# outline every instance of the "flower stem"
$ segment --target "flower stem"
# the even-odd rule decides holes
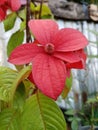
[[[42,9],[42,7],[44,0],[41,0],[40,5],[39,15],[39,19],[41,19]]]
[[[94,105],[95,104],[91,103],[91,119],[92,117],[91,122],[91,130],[94,130]]]
[[[26,7],[26,41],[27,43],[30,42],[31,38],[30,31],[29,30],[28,23],[30,19],[30,13],[31,15],[30,8],[30,4],[31,0],[27,0]]]

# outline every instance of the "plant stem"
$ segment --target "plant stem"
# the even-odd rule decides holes
[[[42,7],[44,0],[41,0],[40,5],[39,15],[39,19],[41,19],[42,9]]]
[[[30,8],[30,4],[31,0],[27,0],[26,7],[26,42],[29,43],[31,39],[30,31],[29,30],[28,23],[30,19],[30,13],[31,15]]]
[[[91,130],[94,130],[94,105],[95,104],[91,103]]]

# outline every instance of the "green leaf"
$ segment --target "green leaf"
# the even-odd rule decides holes
[[[12,86],[12,93],[11,98],[15,97],[14,96],[14,94],[19,84],[29,76],[31,72],[31,66],[26,66],[28,67],[23,68],[18,74],[16,78],[17,79],[14,79]]]
[[[22,43],[24,39],[24,32],[22,31],[18,31],[13,34],[12,35],[9,40],[8,43],[7,48],[7,52],[8,56],[9,56],[13,49],[17,47],[18,45],[22,44]]]
[[[48,15],[52,15],[51,11],[47,5],[45,4],[43,4],[42,7],[42,11],[41,16]],[[38,13],[40,9],[40,5],[39,5],[35,7],[35,11],[38,11]]]
[[[91,98],[89,98],[86,103],[89,104],[91,104],[98,103],[98,99],[95,97]]]
[[[62,97],[64,100],[67,96],[72,86],[72,73],[71,76],[68,78],[66,78],[66,83],[64,89],[62,93]]]
[[[16,19],[17,16],[15,12],[14,12],[10,14],[9,14],[6,19],[5,19],[3,23],[4,23],[5,32],[6,31],[7,31],[13,28],[15,23]]]
[[[75,110],[73,109],[69,109],[71,110],[68,110],[64,113],[67,115],[72,115],[72,117],[75,113]]]
[[[22,111],[23,110],[23,106],[25,102],[26,97],[25,88],[24,84],[22,83],[20,83],[15,93],[12,105],[13,105],[14,108],[19,110]]]
[[[19,71],[21,71],[24,67],[24,65],[15,65],[16,69]]]
[[[88,58],[98,58],[98,55],[88,55]]]
[[[44,19],[52,19],[53,17],[53,15],[49,7],[45,4],[43,4],[42,7],[41,14],[41,18]],[[35,18],[38,18],[39,16],[40,9],[40,5],[39,3],[36,7],[31,1],[30,5],[30,9],[34,15]]]
[[[74,119],[73,120],[71,124],[71,126],[72,130],[78,130],[78,121]]]
[[[42,18],[40,19],[53,19],[54,18],[53,15],[45,15],[40,17]]]
[[[31,1],[30,5],[30,9],[34,14],[35,10],[35,6]]]
[[[22,114],[22,125],[21,123],[23,130],[67,130],[66,125],[66,123],[63,115],[61,111],[58,107],[56,103],[51,99],[38,92],[37,93],[30,97],[27,101],[24,107],[24,110]]]
[[[9,68],[4,67],[0,67],[0,100],[7,101],[9,100],[11,96],[12,86],[12,85],[18,74],[17,72]]]
[[[22,21],[24,22],[21,22],[20,27],[20,31],[24,31],[26,27],[26,21]]]
[[[24,10],[20,10],[18,13],[18,16],[23,20],[25,21],[26,19],[26,9],[22,9]]]
[[[7,102],[13,99],[15,92],[20,83],[26,78],[28,77],[31,71],[31,66],[28,66],[24,68],[18,73],[15,71],[9,68],[4,67],[0,67],[0,99]]]
[[[69,117],[68,120],[70,122],[72,122],[74,117]]]
[[[88,31],[98,36],[98,32],[93,30],[88,29]]]
[[[66,85],[70,90],[72,86],[72,85],[72,73],[70,77],[66,79]]]
[[[20,127],[19,123],[20,125],[20,119],[19,121],[20,117],[20,113],[18,111],[11,109],[6,109],[1,112],[0,113],[0,130],[21,130]]]

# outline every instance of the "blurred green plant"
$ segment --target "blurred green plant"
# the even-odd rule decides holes
[[[78,130],[79,124],[81,124],[83,126],[89,125],[90,127],[90,129],[88,130],[94,130],[95,126],[98,125],[98,98],[97,96],[93,98],[89,98],[86,103],[81,107],[83,108],[79,110],[71,109],[67,110],[65,113],[65,115],[69,116],[68,119],[69,122],[71,122],[71,129],[74,130]]]
[[[98,0],[71,0],[69,1],[79,2],[77,3],[81,3],[94,4],[98,4]]]

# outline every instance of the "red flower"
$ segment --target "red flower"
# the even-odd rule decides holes
[[[14,50],[11,54],[9,58],[9,62],[20,65],[21,64],[26,64],[31,62],[33,67],[32,68],[32,75],[35,83],[38,88],[46,95],[54,99],[58,99],[57,98],[61,93],[64,87],[66,78],[68,75],[67,69],[70,69],[73,63],[74,64],[75,62],[76,65],[73,66],[77,66],[77,64],[77,63],[82,65],[82,66],[78,68],[84,68],[85,60],[84,55],[85,55],[82,49],[86,46],[88,42],[84,35],[80,32],[74,29],[68,28],[59,30],[58,27],[58,26],[55,21],[51,20],[30,20],[29,25],[30,28],[32,33],[34,34],[35,38],[38,42],[38,44],[34,43],[25,44],[21,45]]]
[[[16,11],[20,8],[21,4],[21,1],[19,0],[13,1],[15,0],[0,0],[0,20],[4,20],[6,16],[7,10],[7,9],[11,9],[12,11]]]

